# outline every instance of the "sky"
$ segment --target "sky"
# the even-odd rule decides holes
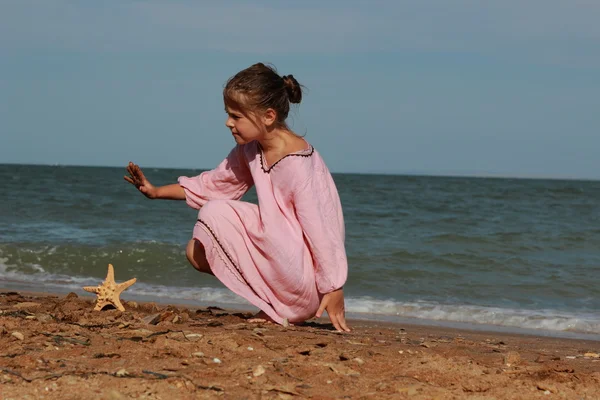
[[[333,172],[600,179],[600,3],[596,0],[499,0],[281,1],[120,0],[92,1],[0,0],[0,163],[124,166],[130,159],[143,167],[214,168],[235,144],[226,126],[221,91],[228,77],[256,62],[273,63],[281,74],[293,74],[307,89],[301,105],[290,113],[289,125],[317,148]]]

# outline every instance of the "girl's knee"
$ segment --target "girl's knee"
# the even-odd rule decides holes
[[[186,248],[186,256],[189,262],[193,264],[192,265],[194,264],[193,260],[194,250],[196,240],[194,239],[193,239],[189,241]]]
[[[186,250],[186,255],[188,260],[193,267],[199,271],[205,273],[212,274],[210,267],[206,258],[204,248],[200,242],[195,239],[193,239],[188,242]]]

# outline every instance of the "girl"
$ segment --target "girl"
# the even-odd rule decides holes
[[[227,82],[223,94],[227,116],[226,124],[237,144],[216,168],[194,177],[180,177],[177,184],[155,187],[147,180],[139,167],[130,161],[125,178],[149,199],[170,199],[185,200],[190,207],[200,210],[186,253],[189,261],[197,270],[214,275],[231,290],[262,310],[258,316],[282,324],[286,318],[289,322],[301,322],[326,312],[337,331],[350,331],[345,320],[343,286],[347,277],[347,259],[344,245],[345,233],[340,199],[330,172],[318,152],[301,137],[292,132],[285,122],[291,103],[300,103],[302,96],[301,86],[292,75],[280,77],[273,68],[258,63],[238,73]],[[259,206],[240,200],[253,184],[256,188]]]

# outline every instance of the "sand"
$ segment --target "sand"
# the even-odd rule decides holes
[[[185,399],[208,398],[244,399],[286,399],[301,398],[324,399],[465,399],[600,399],[600,342],[461,330],[430,326],[398,325],[375,322],[352,321],[352,333],[339,335],[324,318],[301,326],[284,327],[272,324],[247,322],[250,315],[216,308],[189,309],[150,303],[139,304],[124,301],[125,311],[111,310],[93,311],[93,299],[72,293],[67,296],[0,291],[0,399]]]

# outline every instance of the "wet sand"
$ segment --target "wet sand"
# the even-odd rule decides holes
[[[124,302],[125,313],[114,309],[93,312],[94,300],[86,296],[0,291],[0,399],[185,399],[208,398],[244,399],[283,399],[302,398],[325,399],[384,399],[388,398],[433,399],[600,399],[600,342],[535,336],[356,320],[351,322],[352,332],[344,335],[335,332],[325,318],[300,326],[284,327],[267,323],[249,323],[250,314],[212,308],[188,308],[149,303]]]

